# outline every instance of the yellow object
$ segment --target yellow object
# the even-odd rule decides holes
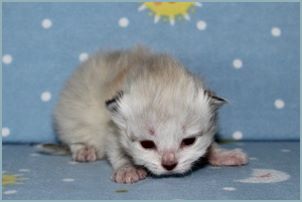
[[[23,180],[27,179],[22,177],[23,176],[15,175],[3,175],[2,178],[2,184],[3,186],[10,185],[21,184]]]
[[[154,15],[154,23],[156,23],[162,18],[168,18],[170,22],[171,26],[175,24],[175,20],[177,16],[182,16],[185,20],[190,20],[189,11],[192,7],[197,6],[201,6],[201,4],[197,2],[144,2],[139,8],[138,10],[141,11],[147,9],[149,9]]]

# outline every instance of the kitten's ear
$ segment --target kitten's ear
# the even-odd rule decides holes
[[[111,112],[111,117],[112,121],[116,123],[119,127],[124,128],[126,128],[126,123],[125,118],[122,113],[121,111],[120,101],[123,97],[123,91],[119,91],[116,96],[115,95],[112,99],[105,101],[106,108]]]
[[[211,104],[217,109],[223,105],[229,102],[225,99],[216,95],[213,91],[207,90],[204,91],[207,96],[209,96]]]
[[[107,108],[110,112],[114,113],[118,112],[119,108],[119,104],[118,102],[123,96],[123,91],[119,91],[116,96],[115,95],[112,99],[105,101],[105,103]]]

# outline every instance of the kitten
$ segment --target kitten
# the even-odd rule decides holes
[[[165,175],[185,173],[190,170],[195,162],[202,157],[207,157],[210,164],[217,166],[227,165],[232,166],[247,164],[247,156],[239,150],[221,150],[214,141],[214,135],[216,131],[217,119],[217,109],[226,102],[206,88],[200,79],[191,73],[177,60],[165,54],[155,54],[142,47],[137,47],[130,50],[103,53],[99,53],[91,57],[76,70],[66,84],[62,92],[54,113],[54,121],[60,141],[67,145],[74,160],[83,162],[92,161],[106,157],[114,168],[113,181],[120,183],[133,183],[145,178],[148,170],[155,175]],[[42,145],[41,151],[60,154],[57,148],[53,148],[49,145]]]

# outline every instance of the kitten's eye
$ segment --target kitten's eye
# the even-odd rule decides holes
[[[141,146],[146,149],[156,149],[156,146],[154,142],[150,140],[142,140],[144,141],[140,141]]]
[[[194,144],[196,140],[196,137],[189,137],[191,138],[186,138],[182,140],[181,146],[183,147],[186,146],[190,146]]]

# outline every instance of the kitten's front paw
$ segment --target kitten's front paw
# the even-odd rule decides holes
[[[80,162],[90,162],[95,161],[97,160],[97,156],[95,148],[91,146],[86,146],[82,148],[75,152],[75,154],[73,154],[73,160]]]
[[[217,150],[213,152],[210,154],[208,159],[210,164],[216,166],[237,166],[244,165],[248,163],[248,159],[246,154],[239,149],[235,149],[233,150]]]
[[[118,183],[124,183],[128,184],[136,182],[143,179],[147,176],[147,173],[145,169],[141,168],[137,168],[133,166],[129,165],[119,168],[117,171],[116,170],[113,176],[113,180]]]

